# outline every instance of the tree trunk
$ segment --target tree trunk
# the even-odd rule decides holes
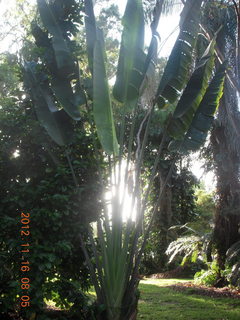
[[[239,174],[239,158],[229,146],[230,142],[227,138],[224,126],[219,126],[213,130],[211,138],[213,149],[213,155],[216,167],[217,183],[217,205],[215,215],[215,223],[213,237],[217,252],[217,257],[218,265],[222,271],[225,267],[226,253],[230,246],[240,239],[239,229],[240,227],[240,185],[238,176]]]
[[[137,315],[138,309],[137,311],[138,302],[140,295],[140,293],[138,289],[138,285],[140,280],[139,278],[136,278],[136,281],[133,289],[131,295],[127,294],[123,300],[122,311],[121,316],[119,320],[135,320],[137,319]]]
[[[159,176],[159,180],[156,186],[160,188],[159,192],[163,192],[163,197],[159,203],[159,207],[158,212],[155,218],[154,228],[159,231],[159,241],[160,245],[159,246],[158,259],[155,259],[154,264],[156,267],[156,272],[162,272],[167,263],[168,259],[165,252],[170,242],[169,228],[171,227],[172,223],[172,179],[170,178],[166,186],[164,187],[165,180],[168,173],[169,167],[163,167],[161,166],[158,172]],[[163,187],[165,189],[162,191]]]

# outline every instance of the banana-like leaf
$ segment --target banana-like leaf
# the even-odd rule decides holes
[[[118,64],[116,80],[113,90],[113,95],[115,99],[122,103],[128,104],[136,99],[139,95],[139,90],[144,78],[144,72],[146,57],[145,53],[143,52],[144,44],[144,17],[142,4],[142,0],[128,0],[126,8],[122,22],[124,27],[123,30]]]
[[[225,77],[226,65],[224,62],[219,68],[212,80],[195,114],[191,125],[188,131],[185,136],[183,141],[175,140],[170,143],[169,148],[171,150],[177,150],[180,146],[180,151],[186,152],[187,151],[194,151],[198,149],[205,142],[209,129],[210,129],[214,119],[214,114],[218,108],[221,97],[222,97]]]
[[[199,62],[188,83],[177,105],[167,129],[170,136],[178,139],[182,139],[184,135],[187,131],[190,126],[195,113],[199,106],[207,89],[209,80],[212,74],[214,66],[214,53],[215,39],[213,39],[206,50],[204,54]]]
[[[92,0],[86,0],[84,1],[85,11],[85,15],[86,13],[85,20],[86,36],[87,44],[88,62],[91,73],[93,73],[93,69],[94,49],[97,38],[96,24],[95,17],[93,9],[93,5]]]
[[[54,76],[51,80],[52,89],[58,100],[69,115],[71,117],[75,120],[80,120],[80,114],[81,106],[85,105],[86,101],[86,98],[84,93],[79,83],[79,80],[77,80],[76,89],[73,93],[73,89],[69,80],[65,78],[61,78]]]
[[[109,91],[108,81],[106,73],[105,62],[104,58],[105,52],[102,41],[97,40],[95,44],[94,52],[93,67],[93,113],[99,139],[102,145],[104,150],[109,154],[118,154],[118,145],[114,123],[113,118],[111,101]]]
[[[189,75],[189,70],[191,66],[193,58],[193,54],[196,44],[199,27],[200,11],[202,0],[187,0],[187,1],[181,14],[180,27],[180,32],[171,53],[166,66],[157,91],[157,103],[159,108],[163,108],[168,106],[176,101],[185,85]]]
[[[48,89],[48,87],[41,84],[42,80],[38,76],[36,72],[36,65],[32,63],[25,62],[24,69],[24,79],[27,86],[30,90],[30,94],[33,101],[37,116],[40,123],[45,128],[47,132],[51,137],[58,145],[63,146],[71,143],[73,136],[73,126],[70,119],[67,115],[64,110],[58,110]]]
[[[47,29],[52,35],[52,43],[54,50],[57,64],[60,71],[67,76],[73,72],[75,68],[75,64],[74,63],[73,58],[67,45],[66,41],[63,36],[62,31],[55,17],[50,5],[44,0],[37,0],[38,6],[39,11],[41,19],[44,25]]]
[[[97,30],[92,0],[85,0],[85,15],[86,13],[85,21],[87,44],[88,57],[89,67],[93,77],[92,85],[93,89],[93,113],[99,139],[104,149],[109,155],[112,154],[117,155],[119,151],[114,122],[113,117],[112,108],[107,77],[106,73],[105,60],[106,56],[105,52],[103,35],[100,30]]]
[[[144,73],[146,73],[152,61],[157,61],[158,49],[158,37],[160,40],[160,37],[158,31],[157,31],[160,19],[162,12],[164,1],[165,0],[159,0],[161,1],[156,1],[156,4],[154,8],[153,13],[152,22],[150,26],[151,28],[152,34],[152,38],[149,46],[147,55],[145,63]]]
[[[49,4],[44,0],[38,0],[38,6],[42,22],[52,36],[52,38],[48,40],[48,34],[44,33],[36,24],[32,28],[37,44],[45,48],[45,54],[44,59],[47,67],[51,74],[51,85],[56,97],[70,117],[71,117],[75,120],[80,120],[80,110],[82,105],[85,105],[86,101],[85,94],[80,84],[79,73],[78,67],[71,54],[66,41],[63,36],[63,33],[58,22],[55,11],[53,9],[53,4]],[[74,91],[71,81],[75,79],[76,83]]]

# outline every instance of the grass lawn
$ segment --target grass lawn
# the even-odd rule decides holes
[[[140,295],[138,319],[151,320],[214,320],[240,320],[240,299],[226,298],[212,298],[207,296],[203,296],[191,294],[191,289],[190,289],[183,293],[178,292],[166,286],[185,281],[187,280],[171,279],[148,279],[146,280],[142,280],[139,287],[141,295]]]

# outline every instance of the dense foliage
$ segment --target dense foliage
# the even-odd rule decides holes
[[[71,161],[77,177],[80,182],[78,188],[73,187],[73,178],[65,152],[54,144],[39,125],[32,104],[26,97],[23,91],[17,57],[12,55],[2,55],[0,68],[1,72],[1,108],[0,112],[1,132],[1,169],[0,173],[2,182],[1,193],[1,295],[1,312],[18,311],[18,301],[16,295],[21,292],[19,280],[22,275],[20,250],[22,242],[20,233],[21,227],[21,212],[30,212],[30,251],[27,257],[30,264],[29,276],[31,284],[30,294],[32,298],[30,312],[41,312],[44,304],[44,299],[52,299],[57,305],[68,307],[73,303],[72,308],[85,312],[87,298],[82,294],[90,285],[88,271],[84,263],[84,259],[80,244],[79,234],[85,237],[86,231],[86,222],[95,221],[97,212],[99,188],[98,184],[97,165],[93,150],[91,135],[86,136],[83,129],[84,125],[84,117],[80,126],[75,128],[76,135],[81,144],[71,145]]]
[[[185,167],[177,169],[177,166],[171,177],[171,181],[165,190],[165,196],[158,211],[144,254],[141,272],[144,273],[151,273],[162,272],[174,266],[175,265],[168,265],[168,258],[165,252],[170,243],[180,236],[184,230],[177,228],[170,228],[174,226],[181,226],[187,223],[197,223],[198,217],[201,219],[197,213],[196,199],[195,192],[195,188],[197,181],[190,171]],[[155,182],[155,195],[157,194],[159,189],[161,188],[160,179],[158,178]],[[156,200],[156,196],[152,198],[153,204]],[[161,172],[163,172],[164,168],[160,168]],[[165,171],[167,172],[168,165]]]

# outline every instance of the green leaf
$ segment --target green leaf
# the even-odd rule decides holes
[[[39,11],[41,19],[44,25],[47,29],[52,35],[52,44],[54,49],[57,65],[59,70],[66,75],[71,74],[74,70],[75,66],[73,58],[67,45],[66,41],[63,36],[61,29],[56,19],[53,11],[50,4],[47,3],[46,0],[37,0],[38,6]]]
[[[52,97],[47,87],[42,84],[42,80],[39,76],[36,71],[36,64],[26,62],[24,66],[24,73],[25,81],[27,85],[30,90],[30,94],[34,103],[35,110],[40,123],[45,128],[47,132],[56,143],[61,146],[71,143],[73,135],[73,127],[70,119],[67,115],[64,110],[58,110],[56,107]]]
[[[85,10],[85,14],[86,14],[85,18],[86,38],[87,42],[87,46],[88,60],[89,66],[91,73],[93,73],[93,69],[94,49],[97,38],[96,29],[96,24],[95,17],[94,13],[92,0],[85,0],[84,2]]]
[[[33,25],[33,33],[37,43],[45,48],[45,52],[44,59],[48,69],[51,73],[51,87],[62,106],[69,116],[76,120],[80,120],[80,109],[82,105],[85,105],[86,101],[85,94],[80,84],[79,71],[78,65],[74,60],[69,48],[67,42],[62,33],[61,27],[58,21],[58,15],[60,14],[56,9],[53,4],[45,2],[47,0],[38,0],[38,7],[41,19],[45,27],[52,36],[52,38],[48,38],[48,33],[45,34],[37,25]],[[73,78],[76,80],[75,88],[72,82]]]
[[[76,89],[74,93],[71,84],[67,78],[60,78],[56,76],[53,76],[51,80],[52,89],[56,96],[58,100],[61,104],[64,109],[68,114],[71,117],[75,120],[80,120],[80,114],[81,106],[85,105],[86,101],[86,98],[84,93],[78,82],[76,85]]]
[[[116,80],[113,90],[113,97],[121,103],[130,104],[138,97],[140,87],[144,77],[144,68],[146,59],[146,55],[143,51],[144,47],[144,17],[142,4],[142,0],[128,0],[122,23],[124,28],[123,28],[121,44],[118,64]],[[135,102],[131,104],[135,106]]]
[[[190,126],[195,113],[199,106],[207,89],[209,80],[212,74],[214,66],[214,53],[215,39],[213,39],[199,62],[188,83],[178,103],[174,112],[173,117],[171,121],[168,126],[168,132],[171,137],[181,140],[186,132]]]
[[[188,0],[185,5],[183,10],[181,14],[180,27],[180,32],[171,53],[166,66],[157,91],[157,103],[159,108],[163,108],[168,106],[176,101],[185,85],[188,78],[190,68],[192,64],[193,56],[193,52],[196,45],[197,37],[199,28],[200,8],[203,0]]]
[[[194,151],[198,149],[205,141],[209,130],[213,122],[214,118],[214,114],[218,108],[221,97],[222,97],[225,77],[226,65],[224,62],[219,68],[212,80],[193,119],[192,123],[188,131],[185,136],[183,141],[174,141],[168,146],[172,150],[176,150],[180,144],[181,146],[179,150],[185,152],[190,150]]]
[[[104,58],[104,50],[102,42],[103,41],[97,40],[95,46],[94,50],[93,71],[93,110],[94,118],[97,129],[98,136],[104,150],[109,154],[118,154],[118,145],[113,118],[111,101],[110,99],[108,81],[106,73],[105,63]]]

